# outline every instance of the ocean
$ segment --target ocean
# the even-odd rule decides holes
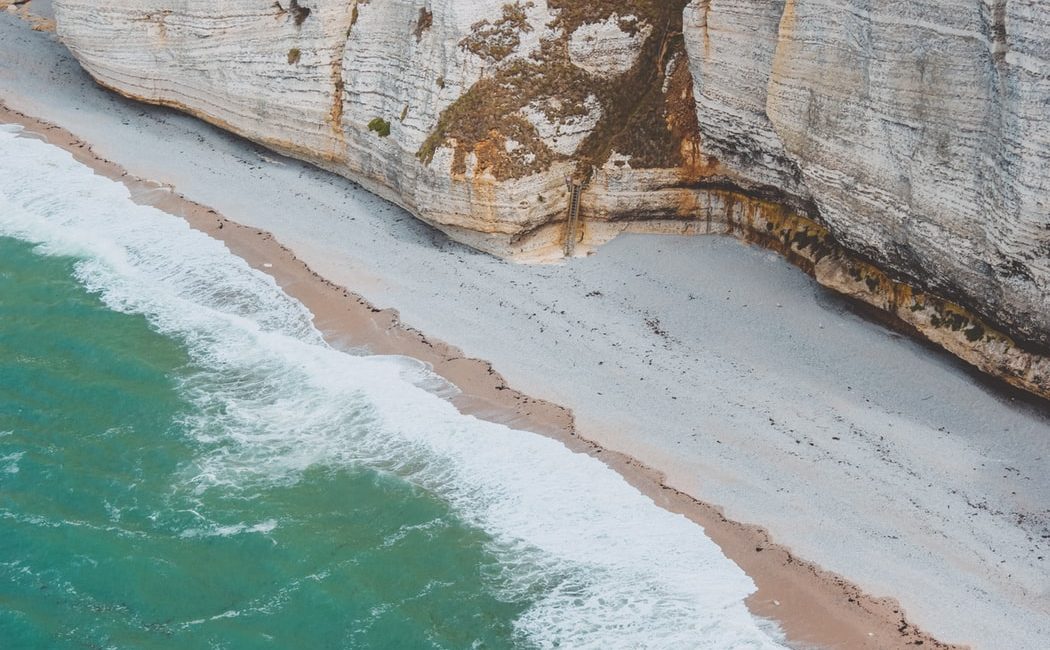
[[[661,509],[597,459],[570,452],[557,441],[460,414],[445,398],[456,390],[413,359],[342,351],[326,344],[305,307],[218,242],[169,214],[133,203],[125,186],[95,174],[62,150],[0,126],[0,648],[779,648],[782,642],[774,626],[751,616],[743,603],[754,584],[693,522]]]

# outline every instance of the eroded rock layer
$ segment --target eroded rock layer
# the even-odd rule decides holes
[[[570,237],[582,252],[621,231],[733,232],[789,253],[823,283],[895,314],[959,356],[1030,391],[1050,396],[1046,351],[1050,348],[1050,74],[1050,5],[1047,1],[933,0],[880,4],[857,0],[357,0],[53,0],[61,38],[101,84],[136,99],[177,107],[278,150],[350,177],[466,243],[495,254],[528,259],[557,257]],[[584,184],[581,227],[567,232],[567,177]],[[804,256],[791,251],[819,231],[821,245]]]

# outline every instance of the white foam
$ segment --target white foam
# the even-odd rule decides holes
[[[144,314],[158,330],[185,342],[199,371],[182,388],[199,408],[188,424],[203,452],[185,478],[195,491],[243,489],[260,483],[295,482],[307,467],[361,465],[397,475],[447,500],[462,519],[488,532],[501,567],[497,588],[535,602],[516,623],[523,640],[540,647],[779,648],[779,644],[742,604],[755,586],[691,521],[661,509],[595,458],[572,453],[554,440],[461,415],[450,403],[424,389],[435,381],[423,365],[398,357],[357,357],[334,350],[323,342],[304,306],[284,294],[269,276],[256,272],[217,241],[189,228],[183,220],[131,202],[126,187],[93,174],[60,149],[0,129],[0,233],[39,243],[44,253],[78,256],[77,277],[115,310]],[[251,525],[229,533],[268,532]]]
[[[0,472],[10,474],[17,474],[20,470],[18,463],[24,455],[24,452],[17,452],[4,456],[0,456]]]
[[[275,519],[269,519],[252,525],[242,523],[231,525],[215,525],[205,528],[190,528],[181,532],[180,536],[184,538],[217,537],[228,537],[245,533],[252,533],[267,534],[276,529],[278,524]]]

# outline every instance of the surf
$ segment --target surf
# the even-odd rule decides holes
[[[0,234],[34,244],[39,255],[75,257],[74,278],[113,311],[143,316],[154,330],[183,344],[193,369],[179,380],[178,390],[192,406],[180,422],[196,449],[194,460],[181,468],[177,489],[201,498],[215,492],[250,494],[263,487],[297,484],[308,472],[364,468],[407,484],[447,503],[460,519],[487,535],[487,549],[499,562],[487,579],[502,598],[530,603],[514,623],[516,643],[541,647],[782,648],[778,633],[750,614],[743,603],[755,585],[693,522],[660,508],[596,458],[571,452],[554,440],[462,414],[441,395],[443,382],[424,365],[408,358],[347,353],[327,345],[304,305],[285,294],[271,277],[253,269],[223,245],[174,216],[133,202],[125,186],[95,174],[64,151],[7,129],[0,132]],[[267,518],[233,525],[186,527],[192,536],[262,534],[281,528],[281,521]]]

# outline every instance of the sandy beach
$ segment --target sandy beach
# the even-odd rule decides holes
[[[575,450],[597,455],[662,505],[693,518],[758,584],[751,611],[778,621],[794,643],[833,647],[892,647],[941,641],[984,647],[1037,648],[1050,634],[1050,421],[1047,409],[973,376],[960,363],[864,318],[775,255],[728,239],[624,236],[587,258],[550,266],[517,266],[463,248],[343,179],[271,153],[183,115],[130,102],[97,88],[53,38],[9,14],[0,14],[0,43],[7,56],[0,63],[0,122],[18,122],[108,176],[125,180],[137,198],[186,218],[267,273],[314,312],[318,326],[335,345],[420,358],[463,391],[454,402],[465,412],[557,437]]]

